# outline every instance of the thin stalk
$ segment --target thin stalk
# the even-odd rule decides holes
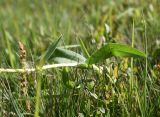
[[[131,111],[131,117],[133,113],[133,108],[132,110],[133,106],[133,98],[132,100],[133,92],[133,84],[134,80],[133,69],[133,63],[134,65],[133,60],[133,56],[131,59],[131,71],[130,84],[130,94],[129,92],[130,96],[129,94],[130,98],[129,96],[130,101]],[[134,26],[134,21],[133,19],[132,30],[132,46],[134,49],[134,35],[135,31]]]
[[[113,8],[111,6],[109,13],[109,18],[110,16],[109,20],[110,30],[110,34],[112,38],[112,33],[113,33],[112,29],[113,27],[113,23],[112,14]]]
[[[20,69],[10,69],[0,68],[0,73],[15,73],[28,72],[35,72],[36,70],[36,68],[32,68]],[[69,67],[80,65],[79,63],[64,63],[62,64],[57,64],[45,65],[40,69],[45,70],[55,68],[62,67],[71,66]]]
[[[133,56],[131,59],[131,72],[132,70],[131,75],[131,90],[133,90],[133,76],[134,78],[133,73]],[[132,32],[132,48],[134,48],[134,35],[135,31],[134,26],[134,21],[133,19]]]
[[[86,47],[85,46],[82,40],[82,39],[79,38],[79,40],[80,46],[86,58],[89,58],[90,57],[89,52],[88,52]]]
[[[148,61],[146,56],[145,63],[145,75],[144,79],[145,77],[144,82],[144,86],[145,84],[144,89],[144,116],[146,116],[147,110],[147,98],[146,100],[147,94],[147,90],[146,92],[147,88],[147,81],[146,83],[147,79],[148,67],[147,69],[148,63],[147,64]],[[147,46],[148,44],[146,33],[146,22],[144,22],[145,34],[144,33],[145,43],[145,52],[147,57],[148,55],[147,49],[149,47]]]
[[[40,101],[40,96],[41,92],[40,94],[41,90],[41,79],[40,72],[36,73],[38,74],[38,81],[36,93],[36,99],[35,106],[35,110],[34,117],[39,117],[39,113]]]
[[[79,63],[63,63],[61,64],[57,64],[45,65],[42,67],[38,69],[40,69],[43,71],[44,70],[52,69],[55,68],[68,67],[72,67],[87,68],[91,69],[94,68],[92,69],[99,73],[102,74],[103,68],[102,67],[98,67],[95,65],[94,64],[89,66],[85,64]],[[20,69],[10,69],[0,68],[0,73],[19,73],[28,72],[26,73],[35,72],[37,69],[36,68],[32,68]]]

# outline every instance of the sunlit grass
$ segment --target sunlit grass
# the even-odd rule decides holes
[[[116,116],[131,116],[156,117],[160,116],[160,67],[159,50],[160,46],[159,42],[160,26],[159,20],[160,16],[160,2],[157,0],[148,1],[150,0],[121,0],[117,1],[105,0],[80,0],[74,1],[54,0],[56,1],[48,0],[28,0],[24,1],[18,0],[0,0],[0,62],[4,72],[0,72],[0,116],[4,117],[9,116],[45,116],[45,117],[58,116],[70,117],[77,116],[83,117],[88,116],[104,116],[109,117]],[[63,66],[57,67],[57,62],[72,60],[83,60],[83,55],[87,60],[96,50],[109,43],[122,43],[134,47],[147,54],[146,60],[139,58],[133,59],[121,57],[114,57],[99,61],[94,66],[79,66],[75,65],[71,66],[73,63]],[[25,102],[26,98],[21,96],[21,87],[20,81],[21,75],[14,69],[20,69],[20,72],[24,72],[20,63],[20,59],[18,41],[22,42],[25,46],[26,51],[27,69],[34,68],[34,72],[27,72],[28,88],[28,94],[31,105],[29,113],[25,108]],[[66,55],[67,59],[48,59],[52,53],[51,49],[47,52],[49,45],[55,45],[51,42],[55,42],[62,34],[62,39],[56,47],[63,47],[63,49],[56,50],[57,54],[52,56],[60,58],[65,56],[60,56],[59,52],[64,53],[68,50]],[[49,68],[43,69],[42,66],[56,64]],[[9,74],[6,69],[15,70]],[[106,32],[105,25],[110,27]],[[44,56],[45,60],[39,61]],[[102,52],[100,56],[104,56]],[[125,49],[122,51],[129,51]]]

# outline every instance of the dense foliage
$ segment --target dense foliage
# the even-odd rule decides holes
[[[69,0],[0,0],[0,7],[0,70],[0,116],[4,117],[13,116],[21,116],[49,117],[53,116],[72,117],[77,116],[82,117],[99,116],[110,117],[128,116],[135,117],[139,116],[146,117],[156,117],[160,116],[160,30],[160,24],[159,20],[160,16],[160,0]],[[61,65],[66,67],[55,67],[51,69],[43,69],[43,65],[53,65],[51,64]],[[34,68],[35,72],[18,72],[18,68],[23,70]],[[8,68],[16,70],[12,73],[8,70]]]

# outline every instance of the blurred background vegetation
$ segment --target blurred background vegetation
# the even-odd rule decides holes
[[[160,1],[158,0],[0,0],[0,60],[1,68],[20,68],[20,62],[18,54],[18,41],[21,41],[25,45],[27,53],[27,61],[34,64],[50,44],[62,34],[63,41],[61,42],[60,46],[73,45],[79,44],[78,39],[82,39],[89,53],[91,54],[105,43],[112,42],[123,43],[131,45],[133,23],[134,21],[134,31],[135,47],[145,52],[147,46],[148,56],[147,91],[147,105],[144,105],[144,101],[141,96],[143,94],[144,84],[145,62],[139,60],[135,61],[135,73],[136,83],[133,95],[128,92],[130,74],[129,70],[130,66],[130,61],[128,64],[127,70],[123,70],[122,65],[125,60],[120,59],[110,60],[103,64],[109,67],[111,72],[105,71],[103,75],[95,74],[92,70],[88,70],[68,68],[48,70],[38,76],[42,78],[41,102],[40,115],[48,117],[55,116],[81,116],[136,116],[160,116],[160,77],[159,68],[154,67],[159,65],[160,60],[160,21]],[[34,112],[35,102],[34,100],[36,91],[32,80],[35,74],[29,75],[30,79],[29,94],[31,102],[32,111],[28,113],[24,110],[24,105],[19,103],[22,99],[18,96],[19,88],[18,82],[19,74],[10,74],[0,73],[1,84],[0,89],[1,87],[1,115],[5,117],[10,116],[17,116],[17,110],[24,115],[33,116]],[[116,83],[111,82],[108,77],[114,76],[115,65],[118,65],[119,74]],[[81,48],[72,48],[76,52],[81,53]],[[106,32],[105,24],[109,26],[110,32]],[[64,83],[63,78],[68,77],[68,84]],[[149,42],[146,44],[146,39]],[[145,109],[142,108],[146,106]]]

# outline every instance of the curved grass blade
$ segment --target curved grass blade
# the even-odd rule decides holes
[[[56,49],[58,45],[58,44],[62,38],[62,36],[61,36],[49,46],[47,50],[41,57],[40,64],[44,63],[44,61],[48,61],[48,59],[52,56]]]
[[[91,55],[91,57],[85,62],[89,64],[94,64],[104,60],[108,58],[110,58],[114,56],[117,57],[131,57],[140,58],[144,58],[147,56],[144,53],[136,49],[126,45],[114,43],[109,43],[111,44],[108,44],[104,46]]]
[[[87,59],[88,58],[90,57],[88,50],[87,52],[87,49],[84,44],[82,40],[82,39],[79,38],[80,48],[81,46],[82,51]]]
[[[66,58],[60,57],[57,57],[53,58],[53,61],[56,63],[79,63],[77,61]]]
[[[53,55],[52,54],[52,59],[51,60],[55,61],[53,62],[62,63],[85,63],[83,62],[87,59],[86,58],[79,54],[70,50],[60,48],[56,48],[56,49]]]

